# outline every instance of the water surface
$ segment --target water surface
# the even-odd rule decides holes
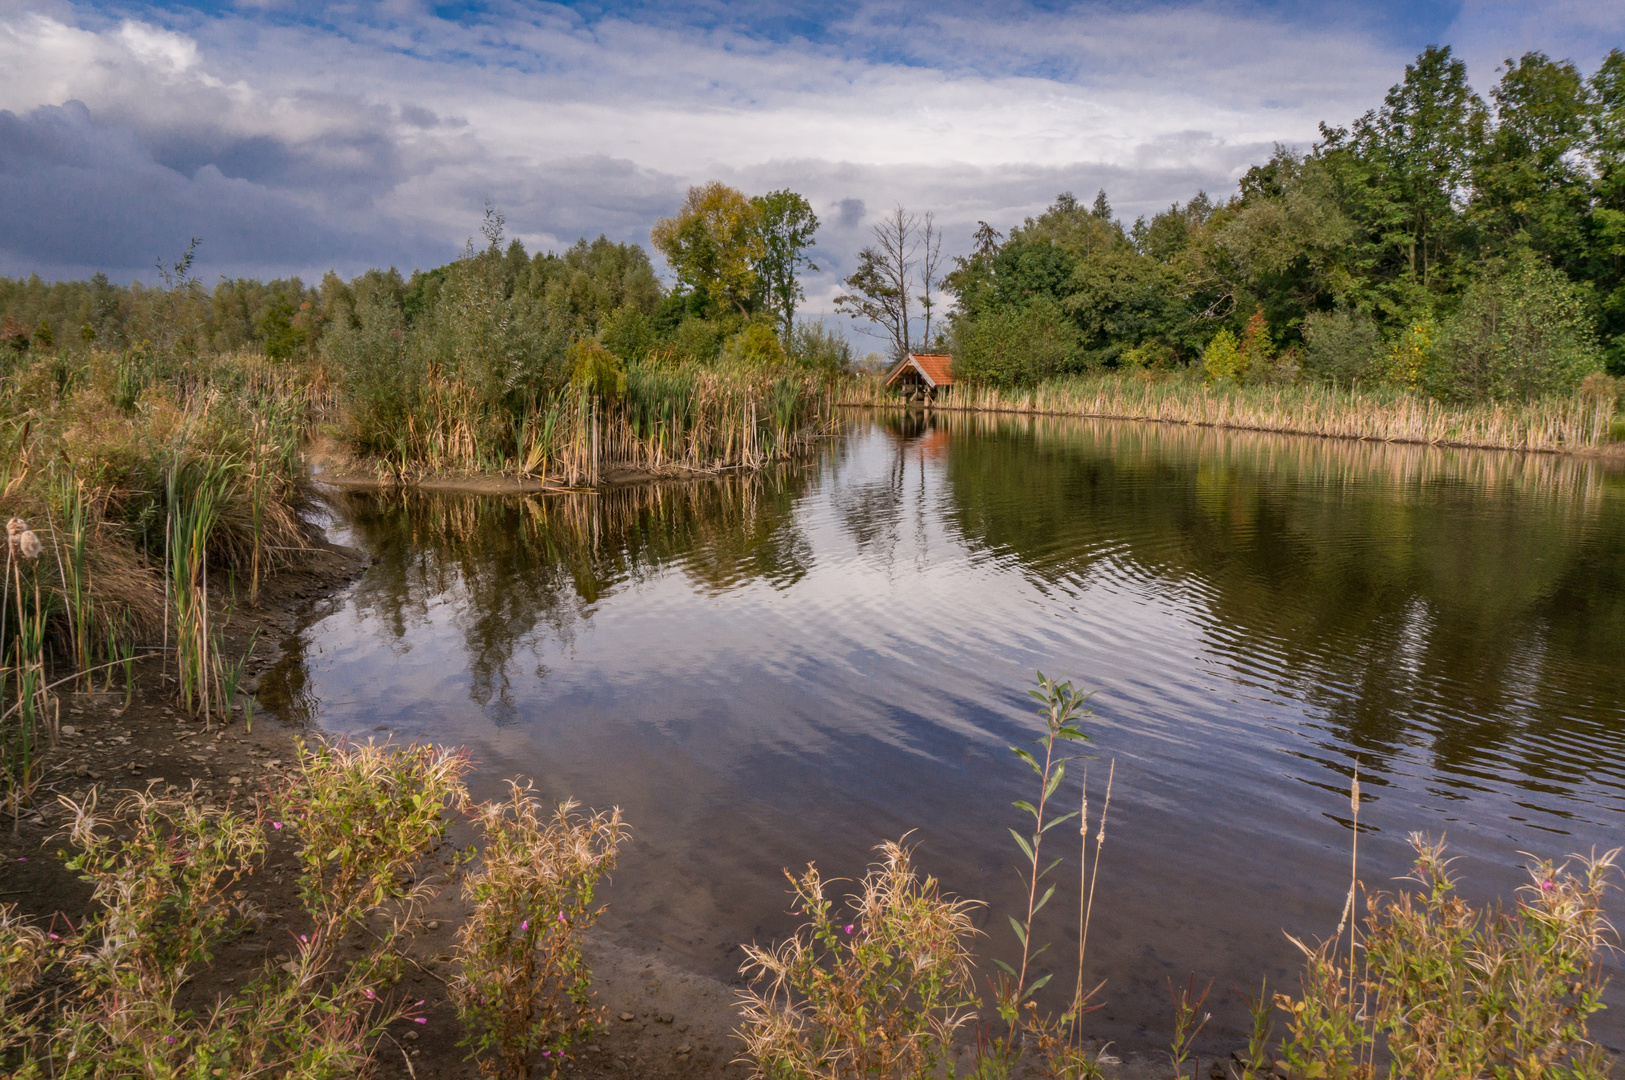
[[[569,495],[496,498],[415,493],[336,497],[338,536],[371,552],[372,566],[335,609],[303,632],[304,652],[282,670],[281,696],[330,731],[466,743],[482,764],[477,787],[525,773],[551,794],[624,808],[637,833],[616,875],[606,926],[634,944],[660,943],[710,974],[733,975],[740,942],[788,932],[783,869],[815,860],[827,875],[856,876],[879,839],[911,833],[923,865],[955,892],[989,901],[983,950],[1007,956],[1014,945],[1002,915],[1019,904],[1010,827],[1031,777],[1006,749],[1040,730],[1026,693],[1036,668],[1096,691],[1089,781],[1097,809],[1108,761],[1117,771],[1087,968],[1109,982],[1093,1029],[1128,1049],[1165,1044],[1169,978],[1215,978],[1212,1045],[1229,1044],[1244,1018],[1231,985],[1291,982],[1295,956],[1282,934],[1329,935],[1347,889],[1352,770],[1362,777],[1361,876],[1376,888],[1405,871],[1409,832],[1447,833],[1472,897],[1506,895],[1523,880],[1521,851],[1557,855],[1620,843],[1625,808],[1625,475],[1557,457],[1387,446],[1105,421],[860,415],[816,464],[763,476]],[[1056,985],[1072,981],[1076,880],[1065,876],[1042,935],[1055,941]],[[1618,1001],[1597,1031],[1618,1046],[1625,1023]]]

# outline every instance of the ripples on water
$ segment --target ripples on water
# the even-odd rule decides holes
[[[468,743],[482,762],[482,784],[520,771],[592,805],[622,804],[638,833],[613,887],[611,926],[634,942],[660,942],[721,976],[738,965],[737,942],[788,932],[782,868],[815,859],[828,874],[857,875],[874,843],[915,829],[923,864],[956,892],[989,900],[988,942],[1009,951],[1001,915],[1019,902],[1008,832],[1027,775],[1005,748],[1038,732],[1025,692],[1036,668],[1096,690],[1094,797],[1107,759],[1118,768],[1089,963],[1109,984],[1097,1031],[1129,1048],[1163,1044],[1168,1024],[1167,977],[1216,977],[1215,997],[1262,974],[1290,984],[1295,961],[1281,933],[1327,935],[1342,905],[1350,830],[1347,790],[1356,761],[1362,778],[1362,876],[1375,889],[1406,870],[1409,831],[1447,832],[1472,896],[1505,895],[1520,882],[1519,851],[1558,855],[1618,844],[1625,815],[1625,478],[1588,463],[1551,457],[1397,447],[1102,421],[861,416],[817,465],[761,477],[562,496],[500,498],[405,494],[337,498],[340,537],[368,549],[374,563],[338,609],[305,631],[305,652],[282,670],[282,697],[332,730]],[[1209,1034],[1228,1045],[1244,1016],[1237,1001],[1223,1001]],[[1071,901],[1062,887],[1045,937],[1065,942]],[[1597,1031],[1616,1046],[1624,1030],[1617,1002]]]

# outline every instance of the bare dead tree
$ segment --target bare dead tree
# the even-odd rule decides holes
[[[910,291],[914,283],[915,258],[920,245],[918,218],[900,205],[872,228],[876,242],[860,251],[857,269],[842,282],[850,291],[835,298],[836,307],[854,318],[867,320],[879,329],[863,331],[891,339],[894,358],[900,359],[912,350]]]

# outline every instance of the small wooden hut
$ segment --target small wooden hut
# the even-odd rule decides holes
[[[885,379],[885,387],[899,389],[906,400],[933,401],[946,394],[954,384],[952,372],[952,357],[947,354],[925,354],[909,353]]]

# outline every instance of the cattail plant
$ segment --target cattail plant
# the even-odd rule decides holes
[[[591,974],[581,952],[581,936],[603,912],[593,899],[598,881],[611,869],[628,830],[618,811],[577,814],[577,804],[568,800],[548,811],[527,786],[510,780],[508,799],[480,804],[472,812],[479,833],[478,864],[464,879],[463,892],[472,909],[457,936],[458,973],[449,986],[467,1031],[465,1043],[473,1047],[485,1074],[520,1080],[531,1076],[540,1054],[542,1072],[556,1075],[575,1043],[597,1031],[601,1012],[591,1002]]]

